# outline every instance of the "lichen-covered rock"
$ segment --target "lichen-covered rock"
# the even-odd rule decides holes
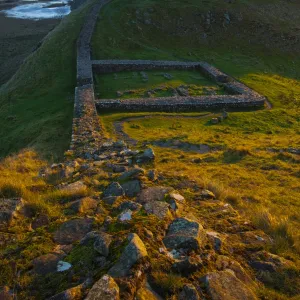
[[[169,209],[170,205],[166,202],[158,201],[151,201],[153,202],[146,203],[144,206],[144,208],[147,214],[152,214],[159,218],[160,219],[168,218],[172,218],[172,214],[171,214]]]
[[[143,204],[154,201],[161,201],[165,200],[165,196],[174,189],[171,189],[173,188],[162,186],[157,186],[153,187],[150,187],[146,189],[144,189],[138,194],[137,198],[137,202]]]
[[[124,191],[120,184],[117,182],[112,182],[105,190],[103,194],[103,197],[118,196],[124,196]]]
[[[95,283],[89,292],[85,300],[118,300],[120,299],[119,294],[119,288],[113,278],[108,275],[104,275],[100,280]]]
[[[179,295],[178,300],[200,300],[199,294],[198,293],[195,287],[191,284],[185,284],[182,290]]]
[[[133,197],[137,195],[141,190],[141,184],[139,180],[132,180],[127,182],[126,182],[121,185],[124,191],[126,196],[129,197]]]
[[[59,229],[54,232],[54,241],[58,243],[63,245],[66,244],[70,244],[79,240],[83,238],[87,233],[91,231],[92,227],[93,219],[90,219],[86,218],[84,219],[76,219],[70,220],[62,224],[59,228]]]
[[[106,233],[102,232],[101,232],[96,235],[94,243],[94,248],[99,254],[104,256],[107,257],[109,253],[109,247],[112,241],[112,236]]]
[[[136,264],[140,259],[145,257],[149,255],[148,254],[145,246],[143,242],[139,237],[137,234],[129,234],[129,243],[125,248],[119,259],[113,267],[109,270],[108,274],[113,277],[122,277],[128,275],[129,272],[132,266]]]
[[[97,208],[98,203],[95,199],[88,197],[84,197],[84,198],[74,201],[70,203],[69,208],[75,212],[76,213],[85,213],[93,210]]]
[[[205,232],[201,224],[197,222],[190,220],[186,218],[176,218],[170,225],[166,236],[163,240],[163,242],[167,248],[172,249],[177,249],[182,248],[188,250],[199,250],[199,248],[205,238]]]
[[[226,270],[224,271],[214,272],[208,274],[202,279],[206,286],[207,291],[212,300],[254,300],[258,299],[251,289],[249,288],[243,283],[235,276],[233,271]]]

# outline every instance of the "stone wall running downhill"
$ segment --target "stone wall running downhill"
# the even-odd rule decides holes
[[[72,129],[72,136],[70,150],[75,153],[76,156],[89,156],[100,146],[103,141],[103,137],[95,104],[92,67],[91,58],[91,47],[90,45],[92,36],[98,16],[102,7],[110,1],[107,0],[101,0],[94,5],[93,5],[80,32],[77,42],[77,86],[75,90],[74,113]]]

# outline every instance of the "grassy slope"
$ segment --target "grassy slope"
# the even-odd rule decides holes
[[[115,0],[105,8],[93,39],[93,54],[96,59],[113,58],[189,60],[204,60],[209,62],[242,81],[267,97],[274,107],[271,111],[244,112],[231,112],[228,120],[217,126],[209,126],[208,119],[194,121],[182,119],[177,120],[158,117],[125,123],[125,130],[133,137],[141,141],[175,138],[193,143],[207,143],[213,146],[223,145],[222,151],[203,155],[155,147],[158,159],[155,166],[166,175],[167,183],[172,184],[169,180],[180,174],[183,181],[193,180],[217,192],[220,197],[232,203],[252,219],[256,224],[274,237],[275,243],[271,251],[287,256],[299,257],[299,226],[300,222],[299,207],[299,157],[288,154],[276,154],[265,151],[256,152],[256,148],[272,147],[276,148],[299,147],[300,65],[298,45],[295,38],[299,31],[295,30],[299,21],[299,3],[276,0],[270,1],[243,0],[230,5],[224,1],[136,1],[124,4],[122,0]],[[125,118],[127,114],[108,114],[101,118],[111,135],[112,131],[111,121]],[[205,17],[209,11],[214,19],[211,26],[205,25]],[[232,20],[230,24],[224,23],[224,15],[228,11]],[[192,162],[194,158],[201,158],[202,162],[198,165]],[[186,197],[194,197],[187,185]],[[282,292],[290,293],[284,288]],[[198,16],[199,25],[195,20]],[[286,35],[283,40],[281,33]]]
[[[75,11],[69,16],[64,19],[56,29],[49,34],[40,48],[26,59],[25,63],[21,67],[12,79],[0,89],[0,157],[3,157],[14,152],[18,152],[24,148],[32,147],[36,150],[44,157],[56,159],[62,156],[63,153],[68,147],[71,135],[71,128],[73,112],[73,101],[74,89],[76,82],[76,51],[75,44],[86,13],[91,2],[80,9]]]

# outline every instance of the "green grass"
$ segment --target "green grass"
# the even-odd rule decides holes
[[[90,1],[80,9],[75,11],[69,16],[62,20],[60,24],[48,35],[40,48],[29,56],[18,71],[9,82],[0,88],[0,157],[31,147],[38,151],[40,155],[49,159],[61,158],[64,152],[68,148],[71,137],[71,128],[72,122],[74,89],[76,85],[76,49],[75,44],[85,16],[91,3]]]
[[[208,92],[213,92],[217,94],[223,94],[224,90],[205,77],[198,71],[187,71],[166,70],[162,71],[128,72],[121,72],[113,74],[97,75],[95,77],[95,88],[97,96],[101,98],[120,98],[120,99],[144,97],[155,97],[172,96],[177,88],[181,86],[186,86],[186,88],[189,92],[189,95],[202,95],[210,93]],[[168,79],[164,77],[165,74],[169,75],[173,78]],[[121,96],[117,95],[117,92],[122,92]],[[146,76],[147,80],[143,80],[143,76]],[[146,94],[150,91],[151,95]]]

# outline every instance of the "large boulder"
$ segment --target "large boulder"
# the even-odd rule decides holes
[[[207,291],[212,300],[254,300],[258,299],[251,289],[249,288],[236,277],[232,271],[226,270],[224,271],[214,272],[206,275],[202,280],[205,283]]]
[[[149,148],[145,150],[142,154],[138,156],[137,161],[137,163],[147,163],[153,161],[155,159],[155,155],[153,149],[151,148]]]
[[[118,196],[124,196],[124,191],[120,184],[117,182],[112,182],[105,190],[103,193],[103,197]]]
[[[182,248],[188,250],[199,250],[200,246],[205,238],[205,233],[203,228],[201,224],[195,221],[190,220],[186,218],[176,218],[170,225],[166,236],[163,240],[163,242],[167,248],[172,249],[178,249]]]
[[[108,275],[104,275],[100,280],[95,283],[89,292],[85,300],[118,300],[120,299],[119,294],[119,288],[113,278]]]
[[[62,224],[59,228],[59,229],[54,232],[54,241],[59,244],[63,245],[66,244],[70,244],[77,241],[82,239],[87,233],[91,231],[92,227],[93,219],[90,219],[86,218],[84,219],[76,219],[70,220]]]
[[[143,242],[139,237],[137,234],[129,234],[129,243],[125,248],[119,259],[116,263],[108,272],[109,275],[113,277],[122,277],[127,276],[132,266],[136,264],[140,259],[148,256],[148,254],[145,246]]]

